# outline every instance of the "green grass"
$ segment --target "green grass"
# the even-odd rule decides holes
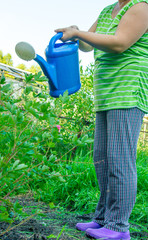
[[[137,155],[137,175],[138,179],[137,184],[137,193],[136,202],[132,212],[131,218],[134,222],[136,220],[137,223],[141,223],[148,222],[148,190],[147,192],[148,186],[148,148],[140,143],[138,146]]]
[[[41,182],[39,189],[33,189],[35,198],[46,202],[50,202],[56,206],[62,206],[69,209],[73,211],[80,211],[84,213],[89,213],[94,212],[100,195],[94,167],[92,157],[92,155],[85,154],[81,151],[82,152],[76,152],[75,157],[70,159],[65,158],[53,166],[53,170],[56,173],[49,179]],[[130,220],[136,222],[140,224],[147,222],[148,211],[147,206],[148,199],[148,195],[147,191],[148,187],[147,168],[146,168],[148,156],[148,152],[146,148],[143,148],[143,146],[138,146],[137,161],[138,183],[138,188],[136,202],[130,218]]]
[[[49,202],[49,200],[57,205],[57,204],[62,205],[73,210],[78,210],[82,209],[86,211],[91,212],[95,208],[99,195],[98,185],[92,160],[92,157],[90,160],[90,156],[86,155],[83,158],[80,154],[76,154],[74,159],[71,158],[70,160],[65,158],[63,162],[59,162],[54,168],[55,174],[48,180],[41,183],[42,187],[37,192],[35,195],[38,199]]]

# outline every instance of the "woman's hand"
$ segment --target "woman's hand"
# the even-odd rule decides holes
[[[63,32],[63,37],[60,39],[64,42],[68,40],[72,40],[75,41],[77,37],[77,32],[78,34],[79,30],[77,26],[74,25],[66,28],[64,28],[57,29],[54,31],[58,33],[59,32]]]

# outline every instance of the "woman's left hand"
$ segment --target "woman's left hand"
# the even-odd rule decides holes
[[[57,29],[54,31],[58,33],[59,32],[63,32],[63,37],[60,39],[64,42],[68,40],[75,40],[77,38],[77,34],[79,30],[78,29],[76,26],[69,26],[71,27]]]

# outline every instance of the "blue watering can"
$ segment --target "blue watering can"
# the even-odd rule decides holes
[[[51,96],[56,98],[63,94],[67,89],[68,91],[68,95],[72,94],[76,92],[80,89],[81,85],[80,80],[79,63],[78,50],[78,42],[73,42],[71,41],[63,43],[56,43],[56,41],[60,39],[63,35],[63,33],[61,32],[56,34],[56,35],[52,37],[45,51],[45,54],[47,62],[40,56],[36,54],[33,48],[30,44],[23,42],[18,43],[15,48],[17,55],[23,59],[28,61],[33,59],[39,64],[48,80],[50,89],[50,94]]]

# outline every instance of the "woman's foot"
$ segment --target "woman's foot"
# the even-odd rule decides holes
[[[109,240],[130,240],[130,235],[129,231],[125,232],[119,232],[108,229],[104,227],[103,227],[99,229],[96,229],[88,228],[86,231],[87,236],[92,237],[96,239]]]
[[[76,225],[76,229],[80,230],[81,231],[87,231],[85,230],[89,228],[93,229],[97,229],[103,227],[101,225],[95,222],[90,222],[86,223],[77,223]]]

